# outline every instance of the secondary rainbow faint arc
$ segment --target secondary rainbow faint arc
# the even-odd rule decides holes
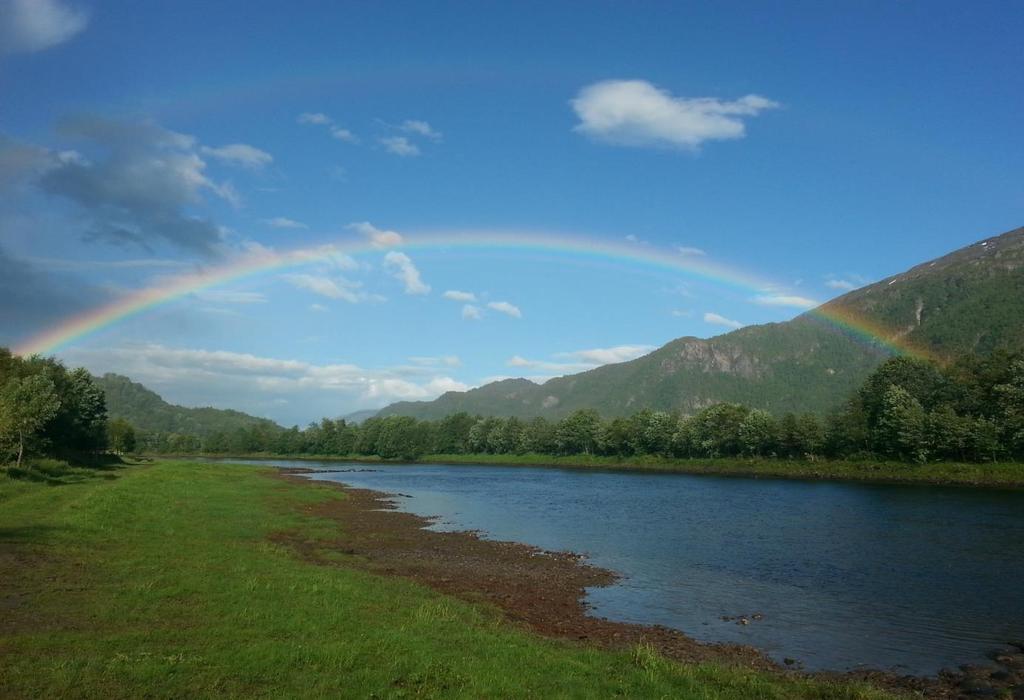
[[[397,250],[476,249],[488,251],[511,250],[571,254],[580,258],[648,265],[730,286],[749,294],[760,295],[772,294],[777,285],[714,262],[703,256],[682,254],[640,243],[621,243],[599,239],[546,234],[490,232],[482,235],[457,233],[411,236],[393,245],[385,245],[366,239],[355,239],[280,252],[268,251],[253,252],[227,264],[177,276],[166,282],[130,293],[115,301],[70,317],[26,340],[14,348],[15,353],[22,356],[51,353],[122,320],[197,292],[253,275],[329,260],[334,257]],[[894,337],[892,332],[846,309],[820,306],[808,312],[869,342],[895,352],[923,357],[928,354]]]

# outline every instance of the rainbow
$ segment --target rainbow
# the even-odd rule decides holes
[[[16,345],[12,351],[19,355],[50,354],[121,321],[204,290],[260,274],[351,256],[385,252],[389,250],[422,251],[478,250],[490,253],[510,252],[570,255],[577,260],[646,266],[729,287],[756,296],[779,294],[779,286],[749,273],[713,262],[705,256],[673,251],[637,242],[606,240],[568,235],[530,232],[435,232],[406,237],[391,233],[391,239],[363,237],[279,252],[259,248],[228,263],[176,276],[162,283],[132,292],[110,303],[68,318]],[[828,303],[806,312],[867,343],[891,353],[928,357],[928,353],[905,342],[898,334],[867,319],[847,308]]]

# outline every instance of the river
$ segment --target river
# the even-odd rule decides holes
[[[698,640],[748,643],[780,661],[791,657],[809,670],[844,670],[863,666],[925,676],[963,663],[984,661],[984,653],[1012,639],[1024,638],[1024,491],[738,478],[523,467],[406,465],[350,465],[363,471],[317,473],[310,477],[407,496],[394,498],[399,509],[436,519],[433,529],[479,530],[483,536],[587,554],[590,562],[623,575],[619,584],[587,591],[593,614],[616,620],[671,626]],[[268,464],[343,469],[349,465],[273,460]]]

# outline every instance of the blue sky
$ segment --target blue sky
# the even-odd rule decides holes
[[[185,272],[222,265],[255,251],[358,240],[377,230],[395,232],[404,244],[425,233],[511,231],[609,241],[702,258],[772,282],[794,304],[765,306],[737,289],[643,266],[517,251],[404,250],[401,242],[340,262],[249,277],[135,316],[59,351],[69,363],[128,374],[176,402],[239,408],[290,424],[471,386],[502,376],[542,378],[632,357],[680,335],[715,336],[737,325],[784,320],[801,312],[800,299],[819,301],[1023,223],[1021,114],[1024,110],[1024,67],[1015,47],[1024,28],[1024,8],[1015,2],[787,3],[149,3],[78,0],[0,0],[0,343],[14,343],[69,316]],[[447,291],[471,292],[477,301],[447,299]]]

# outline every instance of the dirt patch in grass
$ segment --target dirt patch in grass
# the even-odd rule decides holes
[[[332,482],[314,482],[320,485],[342,489],[348,497],[303,507],[305,514],[336,520],[345,536],[334,541],[305,538],[293,532],[275,533],[274,541],[294,548],[302,557],[319,564],[353,566],[373,573],[404,577],[462,599],[493,605],[507,618],[545,636],[618,649],[646,645],[667,657],[685,663],[712,662],[783,674],[802,673],[780,666],[753,647],[731,644],[700,643],[671,628],[617,622],[589,615],[584,599],[586,587],[610,585],[618,578],[613,572],[586,564],[582,556],[573,553],[545,551],[525,544],[482,539],[472,532],[438,532],[425,529],[430,520],[395,510],[388,494],[351,488]],[[931,698],[958,698],[960,677],[920,678],[873,671],[807,674],[821,679],[866,681],[891,691],[916,693]],[[291,482],[311,484],[303,475],[312,469],[282,469],[275,477]]]

